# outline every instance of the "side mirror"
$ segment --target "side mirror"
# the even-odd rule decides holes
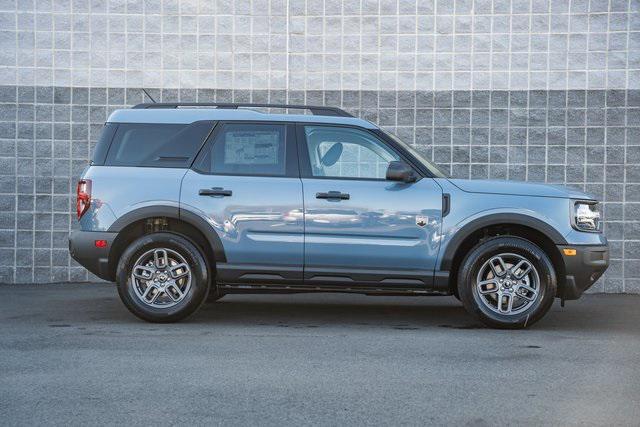
[[[417,176],[411,167],[405,163],[401,161],[391,161],[388,166],[386,173],[386,180],[394,181],[398,181],[407,183],[411,183],[417,181]]]

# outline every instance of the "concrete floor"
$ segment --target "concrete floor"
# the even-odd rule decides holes
[[[454,298],[369,297],[354,295],[299,295],[227,296],[220,302],[206,305],[188,321],[168,326],[140,322],[126,311],[112,285],[74,285],[0,286],[0,423],[4,425],[171,424],[279,425],[408,424],[505,425],[509,424],[602,425],[639,425],[640,411],[640,296],[605,295],[584,297],[562,309],[556,304],[546,318],[527,331],[502,331],[486,329],[472,320]]]

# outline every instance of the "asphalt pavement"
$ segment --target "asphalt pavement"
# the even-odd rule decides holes
[[[638,425],[640,421],[640,295],[589,295],[562,308],[556,303],[545,319],[525,331],[490,330],[475,322],[453,297],[372,297],[344,294],[232,295],[208,304],[186,322],[168,325],[149,324],[134,318],[122,305],[112,284],[70,284],[62,285],[0,285],[0,425],[147,425],[151,424],[288,425]]]

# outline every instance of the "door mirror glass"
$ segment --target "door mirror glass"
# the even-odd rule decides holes
[[[408,183],[414,182],[417,180],[417,176],[411,167],[405,163],[401,161],[393,161],[389,163],[386,173],[386,179],[392,181],[398,181]]]

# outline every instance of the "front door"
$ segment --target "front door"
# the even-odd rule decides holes
[[[302,187],[298,170],[294,125],[278,123],[249,123],[232,122],[218,124],[209,140],[201,151],[192,168],[184,177],[181,192],[181,210],[188,210],[206,219],[220,238],[226,260],[217,263],[216,279],[222,284],[243,284],[247,283],[266,284],[299,283],[302,279],[303,255],[303,210]]]
[[[427,287],[431,285],[438,249],[442,207],[442,193],[440,188],[431,178],[423,177],[413,184],[384,180],[389,162],[403,159],[400,154],[371,132],[359,128],[322,125],[299,125],[300,153],[305,210],[305,284],[350,286],[367,285],[390,287]]]

